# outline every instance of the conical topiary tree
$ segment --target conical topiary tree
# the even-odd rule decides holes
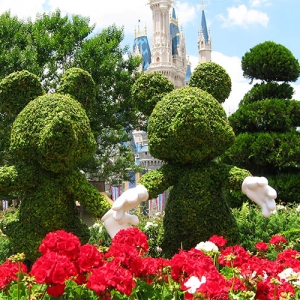
[[[288,49],[281,45],[268,41],[257,45],[244,55],[242,59],[243,76],[252,80],[257,79],[263,80],[260,84],[256,84],[245,96],[236,112],[228,118],[237,136],[234,144],[226,153],[222,160],[247,169],[252,173],[257,173],[267,177],[270,183],[278,192],[278,199],[286,202],[295,201],[300,202],[300,198],[297,187],[300,179],[300,133],[296,130],[300,123],[300,102],[292,99],[293,89],[287,82],[296,81],[300,74],[300,67],[298,61]]]

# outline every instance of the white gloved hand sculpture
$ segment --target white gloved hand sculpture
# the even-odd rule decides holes
[[[138,217],[136,215],[132,215],[126,212],[136,207],[143,201],[148,200],[149,195],[146,188],[142,185],[138,185],[134,188],[128,189],[119,197],[116,200],[113,204],[111,209],[103,216],[101,220],[104,224],[105,227],[112,239],[119,230],[129,228],[133,225],[138,225],[139,223]]]
[[[242,187],[242,192],[251,200],[258,204],[262,209],[262,213],[264,217],[269,217],[272,211],[276,209],[276,203],[274,199],[276,199],[277,195],[276,191],[271,187],[268,184],[268,180],[264,177],[246,177],[243,182]]]

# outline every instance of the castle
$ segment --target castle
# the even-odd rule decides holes
[[[183,33],[179,28],[179,22],[173,4],[173,0],[149,0],[149,4],[152,11],[153,29],[151,47],[148,41],[146,28],[142,32],[139,25],[135,32],[135,36],[133,48],[133,54],[142,57],[143,62],[141,68],[145,73],[157,71],[161,73],[174,83],[175,88],[179,88],[188,84],[191,74],[191,67],[186,52],[185,37]],[[199,63],[207,62],[211,61],[211,37],[208,31],[206,21],[204,9],[204,0],[202,0],[202,11],[201,26],[198,35],[198,43]]]

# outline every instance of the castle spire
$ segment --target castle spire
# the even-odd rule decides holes
[[[207,62],[211,61],[211,38],[207,28],[205,13],[204,8],[204,0],[202,0],[202,10],[201,27],[199,33],[198,48],[199,56],[199,62]]]

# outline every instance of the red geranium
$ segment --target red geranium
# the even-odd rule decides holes
[[[79,252],[80,246],[80,241],[78,237],[71,233],[69,233],[63,230],[56,230],[58,231],[48,233],[44,239],[39,247],[39,251],[43,254],[45,254],[50,251],[55,252],[62,255],[65,255],[71,259],[76,259]]]
[[[263,242],[258,242],[257,244],[256,242],[255,248],[259,251],[267,251],[268,249],[268,244]]]
[[[78,257],[77,261],[80,273],[83,272],[89,272],[94,268],[101,266],[104,262],[103,259],[103,255],[101,252],[100,253],[96,247],[89,244],[85,244],[87,245],[81,246]]]
[[[270,244],[276,245],[281,243],[283,244],[287,243],[287,240],[281,235],[274,235],[270,240],[270,242],[269,240]]]
[[[231,246],[227,247],[222,251],[220,256],[219,259],[219,263],[222,265],[230,267],[237,267],[248,261],[250,257],[249,253],[242,247],[238,245],[234,245],[236,246]]]
[[[52,252],[47,252],[46,254],[37,259],[37,260],[33,265],[31,271],[31,275],[35,277],[37,282],[41,284],[46,284],[54,288],[49,289],[48,294],[57,297],[58,293],[62,292],[60,295],[64,293],[64,288],[61,288],[65,285],[65,281],[78,274],[76,269],[74,265],[68,257]]]
[[[19,271],[19,264],[20,264],[22,273],[26,273],[27,272],[27,268],[25,264],[18,262],[20,263],[15,263],[10,261],[11,260],[7,260],[1,265],[0,266],[0,290],[4,289],[5,287],[9,285],[11,281],[16,280],[17,280],[17,274]]]
[[[142,266],[142,258],[138,255],[138,251],[135,247],[124,244],[119,244],[115,242],[109,249],[107,253],[105,254],[105,258],[112,261],[114,264],[122,266],[122,267],[130,270],[130,272],[136,275],[139,274],[140,270]]]
[[[109,296],[111,290],[116,289],[120,292],[126,294],[128,297],[131,293],[134,286],[135,288],[135,282],[133,281],[133,277],[130,271],[119,266],[113,263],[109,262],[97,269],[95,269],[88,279],[87,283],[87,287],[94,291],[101,296]]]
[[[213,243],[220,248],[224,247],[227,242],[227,241],[223,236],[213,235],[208,241],[212,242]]]
[[[138,228],[133,227],[131,228],[121,230],[116,234],[112,240],[112,244],[118,243],[119,244],[123,244],[134,247],[138,250],[138,253],[142,255],[147,252],[149,247],[148,244],[147,235],[138,229]]]

